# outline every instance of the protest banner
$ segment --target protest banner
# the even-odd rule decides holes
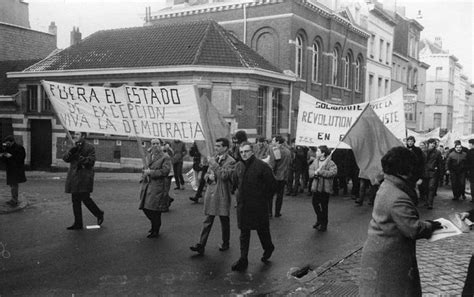
[[[367,103],[351,105],[338,105],[326,103],[315,98],[304,92],[300,92],[299,107],[296,135],[296,145],[311,146],[326,145],[333,148],[336,147],[364,109]],[[337,148],[351,148],[347,145],[342,143]]]
[[[327,103],[317,99],[302,91],[300,94],[296,136],[296,145],[311,146],[326,145],[332,148],[336,147],[341,148],[350,148],[346,143],[338,144],[368,104],[370,104],[375,113],[390,131],[401,141],[406,137],[405,119],[402,88],[386,96],[370,102],[350,105],[339,105]]]
[[[84,86],[67,84],[48,81],[42,81],[43,86],[60,121],[66,130],[144,138],[178,139],[187,142],[205,139],[198,107],[198,99],[194,86],[188,85],[155,87],[127,86],[112,88],[93,86]]]
[[[372,108],[379,117],[384,124],[399,140],[403,141],[406,137],[406,128],[405,115],[403,93],[402,88],[400,88],[388,95],[375,100],[369,102]]]

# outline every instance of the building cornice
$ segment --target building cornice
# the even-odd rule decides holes
[[[407,62],[409,62],[410,61],[408,57],[406,57],[403,55],[397,52],[393,51],[392,54],[397,57]]]
[[[24,30],[39,33],[48,35],[55,36],[54,34],[47,32],[40,31],[36,30],[26,27],[16,25],[2,22],[0,22],[0,26],[6,26],[22,30]]]
[[[212,66],[172,66],[168,67],[163,67],[125,68],[90,69],[66,70],[17,72],[7,72],[7,78],[14,78],[18,79],[27,78],[41,78],[41,79],[53,77],[93,76],[100,75],[123,75],[146,74],[176,73],[179,72],[198,72],[219,73],[251,75],[255,75],[288,81],[296,81],[296,78],[285,74],[270,71],[258,68],[235,68]]]
[[[217,12],[229,10],[242,9],[244,6],[248,8],[248,7],[268,5],[285,2],[285,0],[253,0],[248,1],[239,1],[227,3],[226,2],[214,4],[200,5],[193,6],[177,9],[159,11],[150,16],[150,21],[154,21],[164,19],[168,19],[178,17],[182,17],[199,14]],[[347,27],[349,30],[362,36],[368,38],[370,34],[356,27],[350,22],[332,11],[319,5],[311,3],[307,0],[290,0],[296,2],[296,3],[304,6],[326,18],[331,19]]]
[[[377,5],[373,8],[375,9],[370,10],[370,14],[371,13],[377,16],[381,19],[386,23],[394,27],[397,25],[397,24],[394,18],[393,18],[382,9],[377,6]]]

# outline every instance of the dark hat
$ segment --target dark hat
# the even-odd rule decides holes
[[[15,141],[14,136],[10,135],[9,135],[5,137],[3,141],[6,142],[13,142]]]

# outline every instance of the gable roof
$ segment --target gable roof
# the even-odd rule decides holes
[[[89,36],[79,43],[51,56],[28,68],[24,72],[72,70],[122,68],[158,67],[167,66],[215,66],[254,69],[260,69],[280,73],[284,73],[228,32],[214,21],[207,20],[169,25],[159,25],[99,31]]]

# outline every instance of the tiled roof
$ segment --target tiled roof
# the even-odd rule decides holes
[[[46,71],[121,68],[156,67],[165,66],[215,66],[245,68],[257,68],[282,73],[282,71],[273,65],[228,32],[214,21],[208,20],[169,25],[160,25],[99,31],[87,37],[79,43],[49,57],[30,67],[24,71]]]
[[[21,71],[39,61],[39,58],[34,60],[16,60],[0,61],[0,95],[12,95],[18,93],[18,79],[6,79],[6,73],[9,72]]]

